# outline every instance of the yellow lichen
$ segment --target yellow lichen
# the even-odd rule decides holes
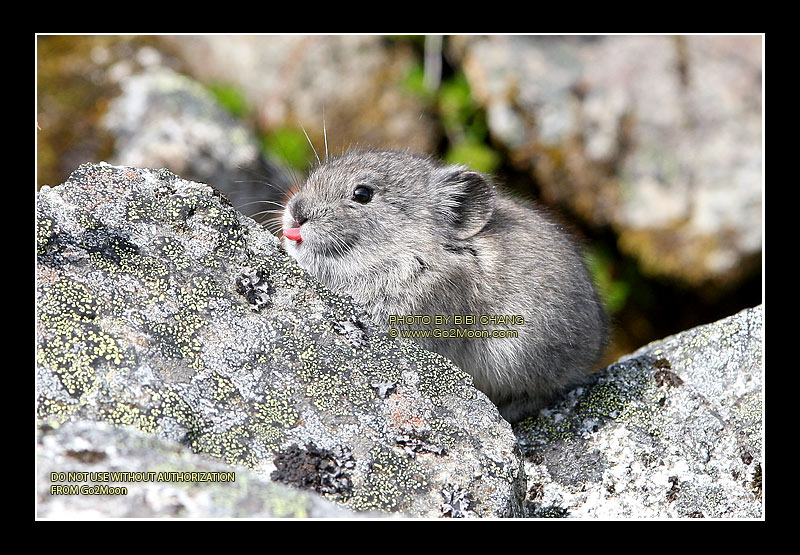
[[[364,486],[355,492],[344,504],[361,511],[376,510],[389,512],[400,510],[408,503],[412,501],[415,494],[430,487],[418,463],[412,459],[402,457],[383,447],[376,447],[371,454],[372,463]]]

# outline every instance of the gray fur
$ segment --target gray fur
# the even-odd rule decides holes
[[[523,315],[525,324],[508,326],[520,334],[515,338],[417,339],[422,346],[448,357],[473,376],[476,387],[486,393],[511,423],[531,413],[586,375],[604,350],[607,333],[606,317],[578,250],[561,228],[536,207],[523,204],[500,192],[485,176],[461,166],[447,166],[404,151],[353,151],[320,163],[289,201],[283,217],[284,229],[302,223],[302,243],[284,239],[285,248],[301,265],[329,288],[352,296],[381,325],[408,329],[415,326],[388,324],[389,315]],[[352,200],[353,189],[363,184],[374,190],[372,200],[364,205]]]

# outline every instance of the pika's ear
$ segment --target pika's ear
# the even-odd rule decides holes
[[[475,234],[483,228],[490,218],[494,210],[495,200],[495,189],[485,176],[478,172],[469,170],[462,166],[449,166],[442,169],[441,173],[437,176],[436,193],[437,212],[454,231],[454,239],[465,239]]]

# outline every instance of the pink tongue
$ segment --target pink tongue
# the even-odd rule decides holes
[[[301,242],[302,240],[300,227],[292,228],[284,229],[283,232],[284,237],[294,241]]]

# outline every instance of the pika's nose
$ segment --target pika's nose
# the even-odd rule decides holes
[[[298,198],[291,203],[289,207],[289,212],[292,218],[297,225],[296,227],[300,226],[308,220],[304,206],[302,200]]]

